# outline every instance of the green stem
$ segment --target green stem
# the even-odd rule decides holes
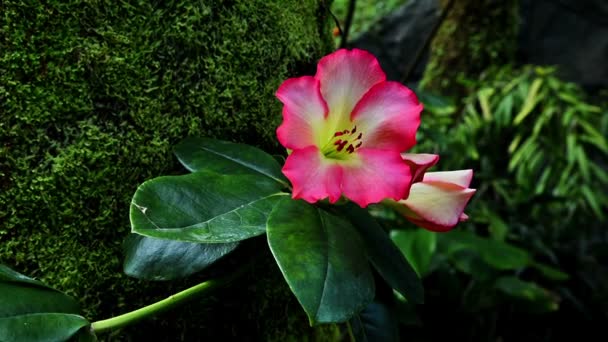
[[[347,330],[348,334],[351,342],[355,342],[356,340],[356,339],[352,330],[352,325],[351,327],[350,321],[348,321],[346,322]]]
[[[133,324],[179,305],[196,297],[207,293],[233,280],[242,274],[247,267],[243,267],[237,271],[223,278],[209,280],[194,286],[155,303],[125,314],[107,319],[94,322],[90,325],[94,333],[101,333],[121,328]]]

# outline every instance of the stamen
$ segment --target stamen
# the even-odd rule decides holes
[[[339,144],[338,143],[337,151],[340,152],[342,151],[348,142],[349,141],[344,141]]]
[[[337,159],[341,159],[345,158],[347,154],[353,154],[362,144],[362,132],[358,132],[356,126],[353,126],[351,130],[347,129],[334,132],[333,136],[322,149],[323,154],[328,158]],[[359,133],[358,134],[355,139],[355,133]]]

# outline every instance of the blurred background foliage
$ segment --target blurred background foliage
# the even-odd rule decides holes
[[[564,80],[559,66],[527,65],[517,59],[521,1],[466,0],[462,1],[440,1],[438,11],[451,7],[429,43],[430,49],[422,80],[405,80],[416,88],[425,109],[415,152],[437,153],[442,157],[434,170],[475,169],[472,187],[479,189],[467,209],[470,219],[449,233],[438,234],[416,228],[386,208],[376,206],[371,209],[424,280],[427,303],[413,308],[404,298],[392,294],[381,296],[380,301],[398,317],[402,339],[413,341],[450,340],[475,341],[543,341],[566,340],[573,336],[600,334],[608,317],[608,231],[606,227],[608,211],[608,100],[605,89],[588,94],[579,85]],[[348,46],[357,47],[356,33],[379,24],[386,13],[375,9],[395,8],[408,1],[361,1],[357,3],[352,27],[353,39]],[[336,14],[346,16],[348,1],[335,1]]]

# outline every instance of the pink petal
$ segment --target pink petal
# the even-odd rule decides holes
[[[423,176],[427,169],[435,165],[439,160],[439,156],[434,154],[420,154],[406,153],[402,153],[401,155],[403,159],[410,167],[412,175],[412,183],[422,181]]]
[[[473,170],[470,169],[466,170],[449,171],[433,172],[428,172],[424,174],[423,178],[423,182],[439,182],[452,183],[460,186],[466,188],[470,185],[473,175]]]
[[[315,78],[319,80],[321,84],[321,93],[329,108],[331,116],[335,115],[341,118],[349,118],[350,114],[357,103],[365,93],[377,83],[385,81],[386,77],[377,60],[373,55],[365,51],[357,49],[349,50],[341,49],[324,57],[319,61]]]
[[[324,158],[322,154],[316,146],[312,146],[302,149],[294,150],[288,157],[282,170],[286,177],[291,181],[293,188],[292,197],[295,199],[301,198],[308,202],[313,203],[328,197],[331,203],[335,203],[341,196],[341,190],[340,186],[342,178],[342,169],[339,165]]]
[[[363,96],[352,111],[351,120],[363,132],[363,146],[376,149],[394,149],[400,152],[408,149],[414,146],[416,142],[416,132],[420,124],[420,116],[423,106],[411,90],[399,83],[390,81],[376,84]]]
[[[309,146],[314,145],[328,111],[328,107],[321,95],[319,81],[313,77],[308,76],[297,78],[292,78],[283,82],[276,93],[277,98],[284,104],[283,111],[283,122],[277,129],[277,135],[280,142],[283,146],[289,149],[297,149]]]
[[[404,205],[415,214],[405,218],[416,224],[428,229],[435,231],[447,231],[453,228],[460,220],[463,214],[466,205],[475,192],[475,189],[471,189],[460,186],[456,184],[424,180],[426,181],[415,183],[411,186],[409,197],[405,200],[398,202]]]
[[[361,148],[356,153],[359,159],[357,163],[347,164],[343,164],[343,169],[342,190],[345,196],[362,207],[366,207],[369,203],[376,203],[388,198],[399,200],[404,198],[408,195],[409,185],[411,180],[409,167],[401,158],[399,154],[392,151]]]

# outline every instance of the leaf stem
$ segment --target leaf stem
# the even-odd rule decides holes
[[[175,294],[155,303],[121,315],[107,319],[94,322],[91,325],[92,332],[101,333],[122,328],[126,326],[134,324],[142,320],[150,318],[164,311],[171,309],[200,295],[207,294],[211,291],[221,286],[230,282],[243,274],[248,267],[243,267],[235,272],[222,278],[208,280]],[[249,263],[245,266],[248,266],[252,263]]]

